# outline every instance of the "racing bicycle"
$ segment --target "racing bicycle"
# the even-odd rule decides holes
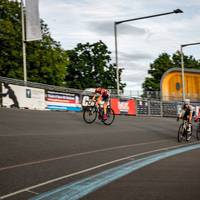
[[[105,121],[103,118],[104,113],[103,108],[103,104],[101,104],[97,105],[96,102],[91,99],[87,101],[87,105],[84,110],[83,113],[83,118],[86,123],[90,124],[94,122],[97,118],[98,115],[98,119],[104,123],[106,125],[111,125],[113,122],[115,118],[115,114],[113,110],[110,106],[110,103],[107,107],[107,118]]]
[[[189,124],[188,120],[183,120],[183,123],[180,124],[177,137],[178,141],[178,142],[182,142],[183,139],[187,140],[185,141],[190,141],[190,140],[192,136],[192,125],[191,127],[191,131],[188,131],[189,125]]]

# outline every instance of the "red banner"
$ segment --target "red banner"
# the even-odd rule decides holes
[[[134,100],[135,99],[125,99],[111,98],[111,106],[115,113],[115,114],[119,115],[117,114],[135,115],[136,115],[136,104]]]

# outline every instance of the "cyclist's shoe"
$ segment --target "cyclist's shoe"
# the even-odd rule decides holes
[[[105,114],[104,113],[103,118],[104,121],[108,119],[107,114]]]
[[[190,127],[190,132],[188,129],[187,138],[186,140],[189,141],[190,140],[192,135],[191,129]]]
[[[185,140],[189,141],[191,138],[191,134],[188,134],[187,139]]]
[[[188,128],[187,130],[190,135],[191,133],[191,125],[192,127],[191,123],[189,123]]]

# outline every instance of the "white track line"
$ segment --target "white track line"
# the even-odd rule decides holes
[[[132,147],[137,146],[146,145],[150,144],[159,143],[163,141],[169,141],[167,140],[159,140],[155,141],[146,143],[141,143],[128,145],[118,146],[110,148],[108,148],[97,150],[91,151],[80,153],[67,155],[56,157],[55,157],[48,159],[41,160],[30,162],[23,163],[15,165],[8,166],[2,167],[0,168],[0,172],[3,171],[16,168],[27,166],[38,164],[40,164],[57,160],[65,159],[74,157],[86,155],[96,153],[102,152],[115,150],[120,149]]]
[[[161,151],[164,151],[172,149],[179,147],[186,146],[188,146],[188,144],[185,144],[181,145],[177,145],[169,147],[162,148],[154,150],[141,153],[140,153],[126,157],[124,157],[120,159],[115,160],[105,163],[92,167],[87,169],[72,173],[73,174],[64,175],[64,176],[53,179],[50,180],[45,182],[41,183],[16,191],[12,193],[7,194],[0,197],[1,200],[21,193],[26,192],[33,189],[46,185],[52,183],[65,179],[71,177],[85,173],[99,168],[112,164],[122,161],[128,160],[142,155],[153,153]],[[195,142],[191,144],[195,144],[199,142]]]

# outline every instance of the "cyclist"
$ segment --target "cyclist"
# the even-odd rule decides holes
[[[200,121],[200,107],[197,115],[196,115],[194,119],[196,123],[197,122]]]
[[[93,101],[97,99],[97,104],[100,105],[101,103],[102,101],[103,103],[103,109],[104,111],[103,120],[107,120],[107,107],[109,100],[109,95],[110,97],[108,90],[104,88],[100,87],[99,87],[95,89],[95,93],[92,99]]]
[[[189,140],[190,140],[191,136],[192,119],[193,115],[193,108],[190,104],[190,100],[189,99],[185,99],[184,102],[183,107],[182,105],[182,110],[179,115],[177,119],[178,121],[181,117],[181,119],[186,120],[187,120],[189,124],[188,125],[188,133],[190,134],[188,138],[186,139]]]

